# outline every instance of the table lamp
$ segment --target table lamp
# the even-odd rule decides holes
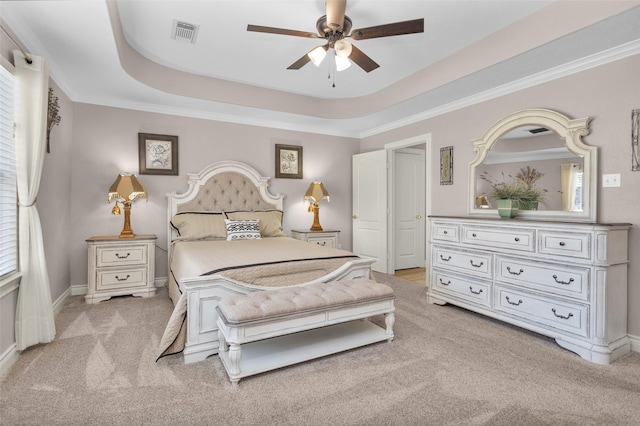
[[[130,217],[131,203],[138,198],[147,198],[147,193],[144,187],[137,178],[137,176],[127,173],[123,173],[118,176],[116,180],[111,186],[108,193],[108,199],[109,203],[113,198],[117,198],[115,204],[112,210],[112,214],[120,214],[121,212],[118,203],[121,202],[124,208],[124,226],[119,238],[131,238],[135,237],[130,224]]]
[[[329,194],[324,186],[321,182],[316,181],[311,183],[304,197],[304,201],[309,200],[310,204],[308,210],[309,212],[314,211],[314,221],[312,227],[309,229],[312,231],[322,231],[323,229],[319,222],[319,202],[326,199],[329,203]]]

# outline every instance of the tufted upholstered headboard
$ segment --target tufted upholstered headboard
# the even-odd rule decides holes
[[[176,230],[171,226],[170,221],[176,213],[189,211],[196,212],[253,211],[274,209],[283,210],[283,195],[278,194],[274,196],[268,192],[268,178],[260,176],[258,172],[249,165],[235,161],[222,161],[211,164],[196,174],[188,174],[188,188],[182,195],[175,192],[167,193],[168,203],[168,227],[167,240],[169,251],[171,246],[171,242],[177,235]]]

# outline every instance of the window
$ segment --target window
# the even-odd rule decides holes
[[[4,66],[0,66],[0,279],[17,270],[17,199],[16,176],[14,131],[14,76]]]

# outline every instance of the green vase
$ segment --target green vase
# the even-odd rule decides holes
[[[520,210],[538,210],[539,201],[529,201],[527,202],[525,202],[521,203]]]
[[[498,199],[497,202],[499,216],[504,219],[508,219],[516,217],[518,213],[519,209],[515,201],[508,199]]]

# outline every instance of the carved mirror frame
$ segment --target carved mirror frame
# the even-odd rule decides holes
[[[520,127],[533,125],[546,128],[556,133],[565,143],[566,148],[574,154],[583,158],[583,176],[582,211],[569,211],[547,210],[528,211],[522,210],[518,213],[518,217],[541,220],[561,220],[595,222],[597,215],[597,184],[598,180],[597,161],[597,147],[589,146],[584,143],[581,138],[589,133],[589,123],[592,118],[571,119],[560,113],[551,110],[541,109],[527,109],[510,114],[497,122],[486,131],[483,137],[472,141],[474,150],[478,153],[476,157],[469,165],[469,197],[468,211],[470,215],[493,216],[498,218],[497,209],[481,209],[476,207],[476,168],[481,166],[494,144],[510,131]]]

